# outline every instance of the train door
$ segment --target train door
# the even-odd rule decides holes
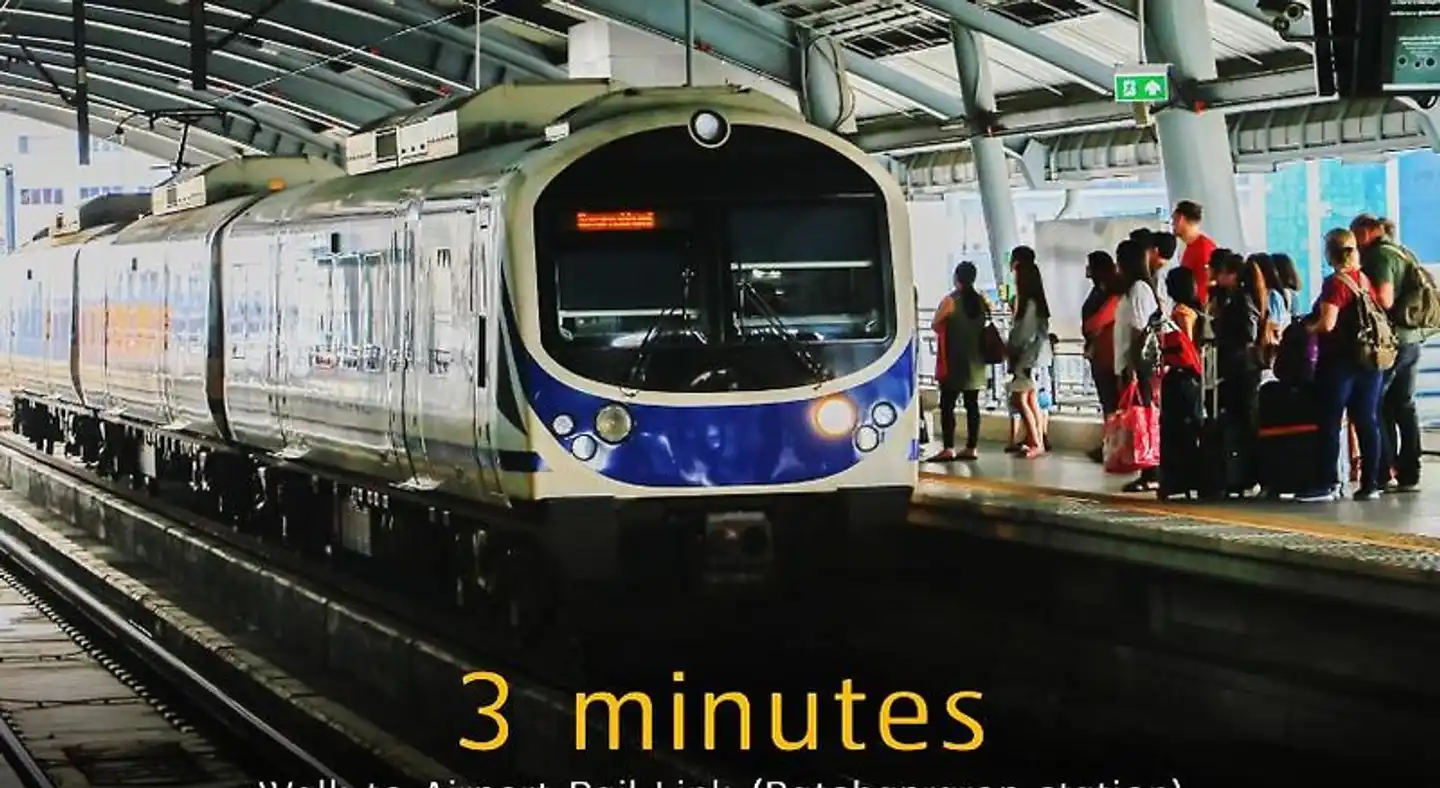
[[[499,418],[497,389],[500,377],[495,371],[506,361],[499,354],[500,272],[501,258],[498,241],[501,236],[500,214],[497,198],[487,194],[480,197],[473,212],[473,237],[470,246],[473,254],[469,268],[470,280],[468,291],[473,301],[473,331],[469,332],[473,350],[473,371],[471,376],[474,404],[474,442],[477,461],[487,498],[508,504],[503,492],[496,425]]]
[[[300,239],[277,224],[275,228],[269,279],[258,291],[261,296],[260,311],[263,317],[259,324],[270,328],[266,355],[267,365],[265,377],[270,408],[280,445],[279,456],[295,459],[304,453],[294,440],[290,419],[290,396],[293,377],[290,372],[293,354],[300,350],[291,348],[289,338],[294,332],[286,318],[284,284],[290,271],[289,259],[291,247]]]
[[[403,486],[410,489],[434,489],[439,483],[431,466],[426,430],[426,408],[432,405],[425,383],[435,368],[435,359],[426,335],[433,324],[434,298],[434,261],[426,247],[422,200],[414,200],[405,211],[401,233],[400,271],[404,277],[402,290],[408,294],[404,318],[404,364],[402,369],[400,399],[400,436],[410,463],[411,477]],[[443,402],[434,402],[434,406],[443,406]]]

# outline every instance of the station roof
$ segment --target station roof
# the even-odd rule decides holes
[[[146,112],[187,107],[196,112],[187,157],[193,165],[239,153],[301,153],[337,157],[345,134],[382,115],[483,84],[565,78],[567,30],[579,22],[600,16],[674,40],[683,40],[683,0],[477,0],[400,0],[217,0],[200,4],[176,0],[86,0],[86,51],[91,133],[104,138],[123,127],[126,145],[173,157],[180,127],[163,120],[151,127]],[[1093,172],[1101,133],[1109,168],[1145,163],[1138,147],[1153,141],[1133,129],[1131,111],[1110,96],[1114,66],[1138,60],[1137,0],[694,0],[697,48],[782,84],[795,85],[801,32],[824,33],[840,43],[857,96],[858,142],[872,151],[899,153],[912,165],[943,166],[965,181],[964,141],[971,135],[948,32],[953,20],[985,36],[1002,131],[1018,155],[1033,139],[1047,140],[1046,151],[1080,151],[1074,172]],[[1392,148],[1422,145],[1429,117],[1405,118],[1406,108],[1385,102],[1335,104],[1317,112],[1310,55],[1304,45],[1282,41],[1252,0],[1207,0],[1220,77],[1195,89],[1211,108],[1232,115],[1232,144],[1240,147],[1241,127],[1265,129],[1264,154],[1295,156],[1324,145]],[[0,0],[0,108],[72,127],[76,68],[71,0]],[[199,31],[208,44],[207,85],[191,79],[191,39]],[[1047,175],[1056,175],[1054,157],[1047,155]]]

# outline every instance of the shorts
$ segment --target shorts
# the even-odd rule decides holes
[[[1012,376],[1007,388],[1010,393],[1017,393],[1030,391],[1036,388],[1035,374],[1033,369],[1028,368],[1016,371]]]
[[[1042,412],[1050,412],[1054,407],[1052,387],[1050,383],[1049,369],[1045,367],[1036,367],[1028,370],[1022,370],[1018,373],[1013,375],[1006,388],[1009,393],[1021,393],[1033,390],[1037,392],[1037,405]],[[1019,415],[1012,402],[1009,407],[1010,415]]]

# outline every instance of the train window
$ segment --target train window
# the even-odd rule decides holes
[[[702,302],[698,286],[691,285],[688,300],[685,273],[694,264],[687,243],[673,237],[653,236],[638,237],[627,233],[627,241],[589,244],[564,250],[555,256],[558,291],[558,318],[562,336],[574,343],[625,348],[640,343],[653,328],[704,332],[700,318]]]
[[[821,203],[784,203],[736,208],[728,214],[728,231],[731,254],[730,270],[735,291],[733,323],[743,338],[755,331],[770,331],[776,317],[794,334],[809,341],[880,339],[888,335],[886,281],[880,265],[876,210],[872,202],[856,200],[834,200]]]

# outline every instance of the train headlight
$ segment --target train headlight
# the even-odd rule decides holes
[[[858,420],[858,416],[855,405],[844,397],[836,396],[822,400],[814,406],[811,416],[814,428],[823,435],[830,437],[837,437],[848,435],[854,428]]]
[[[595,457],[598,449],[598,445],[595,439],[589,435],[585,434],[581,434],[574,439],[571,444],[571,452],[575,457],[583,462],[587,462]]]
[[[890,428],[898,419],[898,414],[894,406],[886,402],[882,402],[875,405],[872,409],[871,415],[876,426],[882,429]]]
[[[563,438],[569,436],[575,430],[575,422],[573,418],[567,414],[560,414],[553,419],[552,424],[552,429],[557,436]]]
[[[867,453],[873,450],[879,446],[881,438],[879,431],[875,428],[868,425],[860,427],[856,432],[855,437],[855,444],[857,449],[863,453]]]
[[[627,410],[619,404],[611,403],[600,409],[595,418],[595,433],[603,440],[611,444],[616,444],[624,440],[631,432],[633,425],[633,421]]]
[[[692,115],[688,128],[693,139],[703,147],[714,148],[721,146],[728,140],[730,129],[727,121],[717,113],[706,110],[701,110]]]

